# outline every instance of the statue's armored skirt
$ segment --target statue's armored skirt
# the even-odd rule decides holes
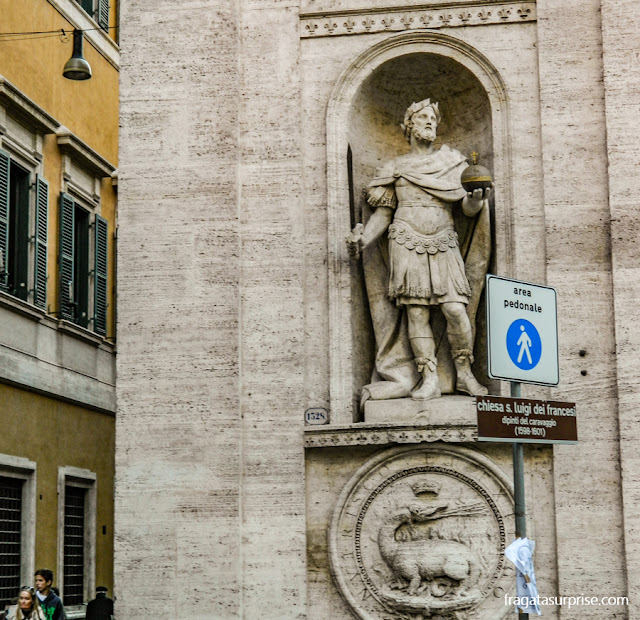
[[[458,235],[452,228],[443,230],[434,235],[424,235],[417,232],[409,224],[396,216],[388,231],[390,264],[389,297],[396,299],[396,304],[437,305],[449,302],[468,303],[470,290],[463,263],[458,246]]]

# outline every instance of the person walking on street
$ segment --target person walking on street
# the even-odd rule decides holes
[[[88,603],[86,614],[86,620],[112,620],[114,611],[114,604],[112,599],[106,596],[108,589],[103,586],[96,587],[96,598],[92,600]]]
[[[51,588],[53,581],[53,572],[47,568],[36,571],[35,576],[35,581],[36,595],[42,608],[46,620],[66,620],[66,616],[61,599],[53,592]]]
[[[20,590],[18,600],[18,604],[9,608],[6,620],[47,620],[39,604],[34,588],[30,586],[23,586]]]

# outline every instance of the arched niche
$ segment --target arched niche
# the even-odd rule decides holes
[[[400,127],[406,109],[411,103],[428,97],[439,102],[443,119],[438,128],[438,143],[444,142],[467,155],[474,151],[480,153],[483,164],[492,171],[496,180],[496,197],[493,218],[509,216],[510,210],[503,207],[510,202],[507,97],[500,76],[485,58],[465,43],[441,33],[412,32],[389,38],[366,51],[341,76],[330,100],[327,117],[329,254],[330,264],[331,405],[333,422],[345,423],[357,422],[360,387],[370,381],[374,354],[374,343],[360,265],[349,262],[344,241],[353,222],[366,222],[369,212],[363,193],[378,167],[388,160],[407,151],[408,147]],[[508,225],[499,229],[507,232],[494,241],[494,262],[509,252]],[[483,350],[481,332],[475,351]],[[479,360],[480,372],[482,378],[483,360]]]

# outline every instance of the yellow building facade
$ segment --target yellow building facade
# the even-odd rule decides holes
[[[111,0],[0,0],[0,269],[0,475],[0,611],[16,597],[20,586],[32,582],[34,570],[45,567],[52,570],[69,618],[84,618],[84,603],[94,597],[96,585],[107,586],[113,596],[113,497],[115,429],[115,304],[117,217],[118,98],[119,47],[117,43],[118,2]],[[92,79],[76,81],[63,78],[63,67],[72,54],[74,29],[84,32],[84,55],[92,70]]]

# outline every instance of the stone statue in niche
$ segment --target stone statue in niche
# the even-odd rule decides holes
[[[390,161],[380,169],[368,187],[367,201],[374,211],[365,226],[358,224],[346,239],[350,256],[355,259],[378,240],[388,237],[388,247],[381,246],[389,274],[368,273],[365,263],[365,279],[376,343],[375,367],[371,383],[362,389],[361,404],[370,398],[376,400],[410,397],[416,400],[429,400],[439,397],[443,391],[457,391],[472,395],[486,395],[487,389],[478,382],[471,370],[475,332],[475,317],[487,269],[491,247],[488,201],[492,186],[467,191],[462,187],[461,176],[467,165],[465,157],[458,151],[445,145],[436,150],[434,142],[440,117],[438,104],[427,99],[412,105],[407,109],[402,127],[410,146],[410,152]],[[450,352],[443,346],[445,328]],[[443,379],[450,387],[441,390]]]

